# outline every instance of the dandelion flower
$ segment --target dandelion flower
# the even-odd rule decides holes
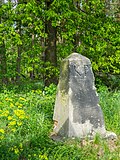
[[[2,116],[6,116],[7,117],[9,113],[9,111],[7,110],[3,112],[2,115]]]
[[[24,119],[26,117],[24,115],[20,115],[19,117],[20,119]]]
[[[14,128],[12,128],[11,131],[14,132],[17,130]]]
[[[22,97],[18,98],[23,101],[26,101],[26,99]]]
[[[18,108],[21,109],[23,107],[19,105]]]
[[[11,121],[9,124],[9,126],[13,126],[16,125],[16,121],[14,120],[15,121]]]
[[[14,107],[13,103],[10,103],[10,106],[11,108]]]
[[[12,120],[12,116],[8,116],[8,120]]]
[[[8,101],[12,101],[12,99],[7,97],[5,100]]]
[[[17,122],[17,125],[20,126],[22,125],[22,122]]]
[[[0,129],[0,133],[4,134],[5,133],[4,129]]]
[[[14,110],[15,115],[19,117],[22,115],[26,115],[25,114],[24,110],[16,109],[18,110]]]
[[[8,96],[5,100],[8,101],[9,101],[9,100]]]

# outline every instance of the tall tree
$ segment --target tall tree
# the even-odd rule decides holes
[[[56,67],[57,65],[57,61],[56,46],[56,26],[55,28],[52,24],[52,19],[50,17],[46,17],[45,24],[45,31],[47,34],[47,36],[45,44],[46,46],[45,55],[44,59],[45,57],[45,61],[46,65],[48,61],[50,65]],[[47,70],[45,78],[45,85],[50,85],[51,83],[55,83],[57,82],[56,79],[55,75],[52,75],[52,77],[48,77],[47,75],[51,75],[51,70]],[[46,6],[46,10],[49,11],[51,7],[52,1],[50,0],[46,0],[45,2]]]
[[[0,75],[1,73],[0,80],[1,78],[3,83],[7,83],[8,79],[7,78],[7,69],[6,54],[6,48],[4,38],[3,39],[5,32],[4,34],[5,30],[6,29],[3,29],[0,36]],[[0,17],[0,22],[1,26],[3,22],[4,24],[4,20],[5,22],[8,15],[6,15],[5,11],[2,7],[1,9],[1,13],[2,13]],[[4,0],[2,0],[0,3],[1,8],[3,4],[4,6]]]
[[[18,52],[16,63],[16,80],[19,81],[20,81],[21,65],[21,60],[22,48],[21,44],[18,44],[17,47],[17,54]],[[21,38],[21,22],[19,22],[21,21],[17,22],[18,33]]]
[[[35,78],[34,69],[34,62],[32,60],[32,70],[30,72],[30,78],[33,80]],[[31,47],[33,50],[34,44],[35,36],[36,35],[32,34],[32,42]],[[31,59],[35,56],[31,55]],[[34,55],[34,52],[33,53]]]

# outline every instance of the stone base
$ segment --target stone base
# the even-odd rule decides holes
[[[80,138],[78,137],[65,137],[55,134],[57,133],[52,132],[50,136],[50,138],[54,141],[60,142],[58,141],[62,142],[69,138],[69,139],[73,139],[78,138],[79,139],[83,139],[88,138],[86,139],[93,140],[94,139],[97,133],[93,135],[89,135],[85,137]],[[117,136],[114,132],[106,131],[106,134],[102,135],[99,136],[103,139],[113,140],[118,138],[117,137]]]

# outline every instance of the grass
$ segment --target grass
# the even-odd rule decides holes
[[[120,113],[120,91],[111,92],[110,93],[106,87],[99,87],[100,103],[102,107],[105,119],[106,126],[107,130],[115,132],[118,136],[118,140],[103,140],[97,135],[94,140],[90,141],[86,140],[74,139],[68,139],[63,142],[56,142],[52,141],[50,137],[50,133],[52,132],[53,124],[52,118],[53,114],[54,106],[56,91],[56,87],[53,85],[44,89],[40,89],[39,84],[36,84],[34,88],[31,84],[30,86],[26,84],[27,85],[17,86],[5,87],[1,90],[0,95],[0,150],[1,160],[94,160],[98,159],[103,160],[119,160],[120,158],[119,151],[120,153],[120,125],[119,121]]]

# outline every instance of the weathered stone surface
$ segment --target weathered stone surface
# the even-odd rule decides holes
[[[91,63],[89,59],[77,53],[74,53],[62,61],[60,75],[56,99],[53,119],[55,123],[54,127],[54,131],[57,135],[65,137],[78,137],[82,138],[87,136],[88,137],[93,137],[97,133],[105,137],[106,133],[104,122],[103,114],[100,106],[99,105],[99,101],[98,94],[97,94],[94,82],[94,77],[91,66]]]
[[[75,53],[72,53],[68,58],[64,59],[61,65],[61,71],[60,78],[58,86],[58,91],[55,104],[54,115],[53,119],[54,119],[56,123],[53,131],[59,135],[71,137],[82,137],[94,135],[97,132],[101,134],[105,134],[105,129],[102,111],[98,103],[99,103],[99,99],[95,88],[94,81],[94,77],[91,66],[91,63],[89,59],[79,54]]]

